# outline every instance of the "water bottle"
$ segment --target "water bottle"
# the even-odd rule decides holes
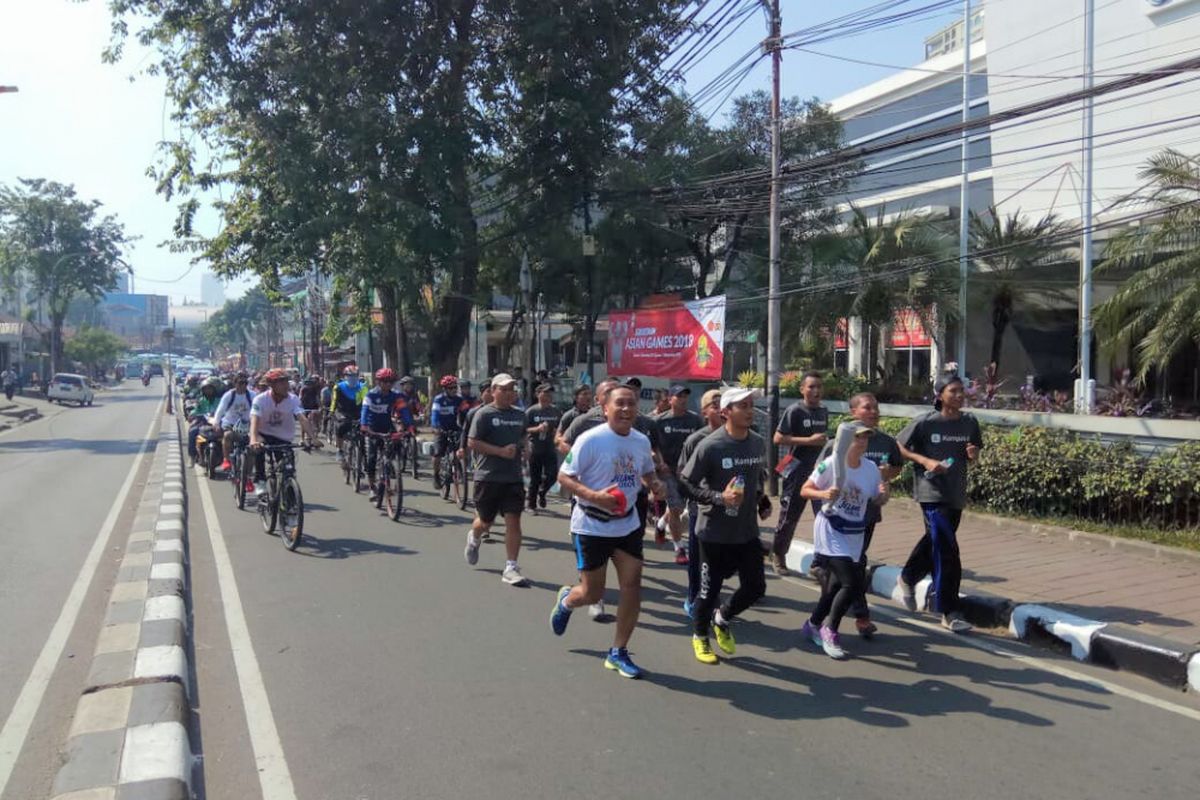
[[[739,474],[733,478],[733,490],[739,495],[744,495],[745,481],[744,477]],[[741,505],[735,506],[725,506],[725,514],[732,517],[737,517],[740,513]]]

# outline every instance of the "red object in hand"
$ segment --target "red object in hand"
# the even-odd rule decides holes
[[[623,491],[616,487],[614,487],[608,490],[608,493],[617,499],[617,504],[612,513],[615,516],[624,516],[627,508],[627,500]]]

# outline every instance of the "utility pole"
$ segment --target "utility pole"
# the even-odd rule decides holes
[[[966,126],[969,120],[970,108],[971,32],[972,0],[964,0],[963,35],[964,40],[963,55],[962,100],[961,116],[963,125],[960,142],[961,152],[961,176],[959,222],[959,264],[960,280],[958,306],[958,318],[957,357],[959,373],[965,376],[967,368],[967,287],[969,275],[968,247],[969,193],[969,132]]]
[[[582,241],[582,252],[585,264],[586,282],[586,306],[585,335],[587,352],[586,357],[586,384],[595,385],[594,371],[595,355],[595,348],[594,344],[595,336],[594,283],[593,275],[594,271],[595,242],[591,234],[591,222],[590,189],[585,194],[583,211],[584,227],[584,235]]]
[[[781,96],[780,74],[781,70],[781,16],[779,0],[770,0],[770,33],[762,46],[764,52],[770,52],[772,59],[770,223],[769,240],[769,279],[767,369],[767,384],[769,396],[769,431],[765,434],[770,437],[779,425],[779,385],[781,366],[780,229],[781,122],[780,118]],[[777,495],[779,490],[777,474],[774,469],[778,456],[778,447],[772,446],[769,451],[771,494]]]
[[[1094,398],[1094,381],[1091,374],[1092,298],[1093,224],[1093,138],[1094,126],[1093,113],[1094,101],[1091,91],[1094,85],[1095,10],[1093,0],[1084,0],[1084,88],[1086,93],[1083,106],[1082,171],[1083,194],[1082,203],[1082,238],[1080,264],[1078,356],[1080,376],[1075,388],[1075,404],[1077,412],[1091,414]]]
[[[532,280],[527,250],[522,246],[519,283],[524,311],[522,322],[522,339],[529,350],[526,354],[524,368],[528,370],[526,387],[528,392],[525,399],[528,404],[532,399],[536,369],[536,349],[535,342],[536,334],[533,323],[534,311],[532,295]]]

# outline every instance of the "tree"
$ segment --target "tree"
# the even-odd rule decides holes
[[[1153,215],[1145,224],[1123,231],[1110,241],[1096,275],[1125,276],[1113,297],[1096,309],[1097,328],[1105,334],[1103,344],[1110,351],[1135,346],[1137,379],[1143,380],[1152,369],[1164,370],[1173,358],[1188,347],[1200,346],[1200,160],[1169,148],[1151,157],[1138,175],[1147,187],[1125,198],[1125,204],[1143,209]]]
[[[1032,223],[1024,220],[1019,210],[1003,218],[993,206],[984,215],[969,211],[970,258],[974,269],[970,282],[979,290],[973,294],[986,305],[990,313],[992,332],[990,362],[999,368],[1004,335],[1016,309],[1027,305],[1031,297],[1062,299],[1066,296],[1065,292],[1040,278],[1034,270],[1063,261],[1067,251],[1073,244],[1067,237],[1067,227],[1050,214]]]
[[[123,226],[112,215],[100,216],[100,201],[85,201],[78,198],[73,186],[40,179],[20,179],[16,187],[0,187],[0,269],[11,282],[18,271],[23,272],[32,295],[45,303],[50,321],[50,352],[52,373],[61,367],[63,323],[73,299],[83,296],[96,300],[115,287],[123,248],[129,241]]]
[[[102,378],[106,369],[114,364],[118,358],[127,348],[123,339],[101,328],[84,327],[66,342],[64,352],[68,360],[84,364],[94,378]]]

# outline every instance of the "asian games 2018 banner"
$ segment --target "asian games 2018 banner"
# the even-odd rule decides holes
[[[658,377],[674,379],[719,380],[722,374],[726,301],[725,295],[687,302],[674,306],[610,312],[609,316],[607,367],[609,375]]]

